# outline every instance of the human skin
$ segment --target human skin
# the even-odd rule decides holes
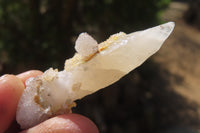
[[[14,76],[16,75],[5,75],[1,77],[0,78],[0,133],[4,133],[8,128],[9,130],[9,131],[16,132],[11,130],[9,128],[11,124],[15,119],[15,118],[17,107],[18,102],[25,88],[25,82],[28,78],[37,76],[42,74],[42,72],[37,70],[30,70],[32,71],[25,72],[21,74]],[[96,126],[92,121],[85,117],[78,114],[77,114],[69,113],[71,114],[62,115],[54,117],[43,122],[29,129],[20,132],[25,133],[76,133],[97,133],[99,132]]]

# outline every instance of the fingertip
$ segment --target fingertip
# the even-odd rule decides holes
[[[5,75],[1,77],[0,78],[0,95],[1,99],[3,96],[4,98],[6,94],[10,94],[11,95],[12,93],[12,97],[6,97],[14,100],[15,100],[16,104],[21,96],[22,92],[23,92],[25,87],[22,81],[14,75],[7,75],[9,74]]]
[[[17,105],[21,95],[25,87],[21,80],[15,76],[13,75],[5,75],[0,78],[0,119],[0,132],[2,132],[6,130],[6,129],[11,123],[15,116]]]
[[[92,121],[85,117],[81,115],[75,114],[65,114],[67,115],[63,115],[57,116],[46,121],[34,127],[22,132],[23,133],[36,133],[34,132],[41,133],[43,132],[48,133],[52,132],[57,133],[61,132],[64,133],[99,133],[99,132],[96,126]]]
[[[31,77],[35,77],[42,74],[44,72],[42,72],[38,70],[31,70],[17,75],[15,75],[23,81],[24,84],[26,80]]]

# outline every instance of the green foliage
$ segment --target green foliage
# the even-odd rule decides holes
[[[106,39],[110,34],[121,31],[130,32],[140,28],[145,28],[159,23],[159,19],[158,17],[161,11],[169,4],[170,0],[128,0],[124,1],[120,0],[87,0],[83,1],[73,0],[59,0],[55,1],[51,0],[21,0],[23,1],[0,0],[0,64],[3,64],[3,69],[5,72],[6,68],[9,72],[13,72],[17,71],[13,67],[21,66],[28,69],[34,68],[44,70],[50,66],[58,67],[61,68],[66,57],[70,57],[74,51],[73,48],[75,37],[81,32],[87,31],[98,39]]]

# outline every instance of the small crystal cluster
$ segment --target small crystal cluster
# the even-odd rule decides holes
[[[171,33],[174,27],[174,22],[170,22],[165,24],[158,26],[142,31],[126,34],[122,32],[113,35],[107,40],[99,44],[90,36],[86,33],[81,33],[78,38],[76,42],[75,48],[77,52],[73,58],[66,60],[65,65],[65,70],[58,72],[57,68],[54,70],[51,68],[43,73],[45,74],[39,76],[35,78],[31,78],[26,81],[26,89],[22,95],[18,105],[16,120],[22,126],[20,127],[25,129],[33,126],[53,116],[70,112],[72,107],[76,106],[74,101],[99,90],[117,81],[122,77],[140,65],[148,58],[156,52],[157,52],[163,43],[168,37]]]

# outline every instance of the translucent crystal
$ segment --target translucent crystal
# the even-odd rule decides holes
[[[174,22],[170,22],[165,24],[158,26],[142,31],[126,34],[122,32],[113,35],[107,40],[97,45],[97,43],[92,37],[85,33],[82,33],[77,40],[75,48],[77,52],[73,58],[66,60],[65,65],[65,69],[59,72],[51,68],[43,73],[44,74],[35,78],[28,79],[26,82],[26,88],[19,102],[18,107],[16,119],[22,128],[28,128],[37,124],[53,116],[60,114],[69,113],[72,107],[77,106],[74,102],[75,100],[83,98],[85,96],[95,92],[117,81],[122,77],[140,65],[148,58],[160,49],[161,46],[171,33],[174,27]]]

